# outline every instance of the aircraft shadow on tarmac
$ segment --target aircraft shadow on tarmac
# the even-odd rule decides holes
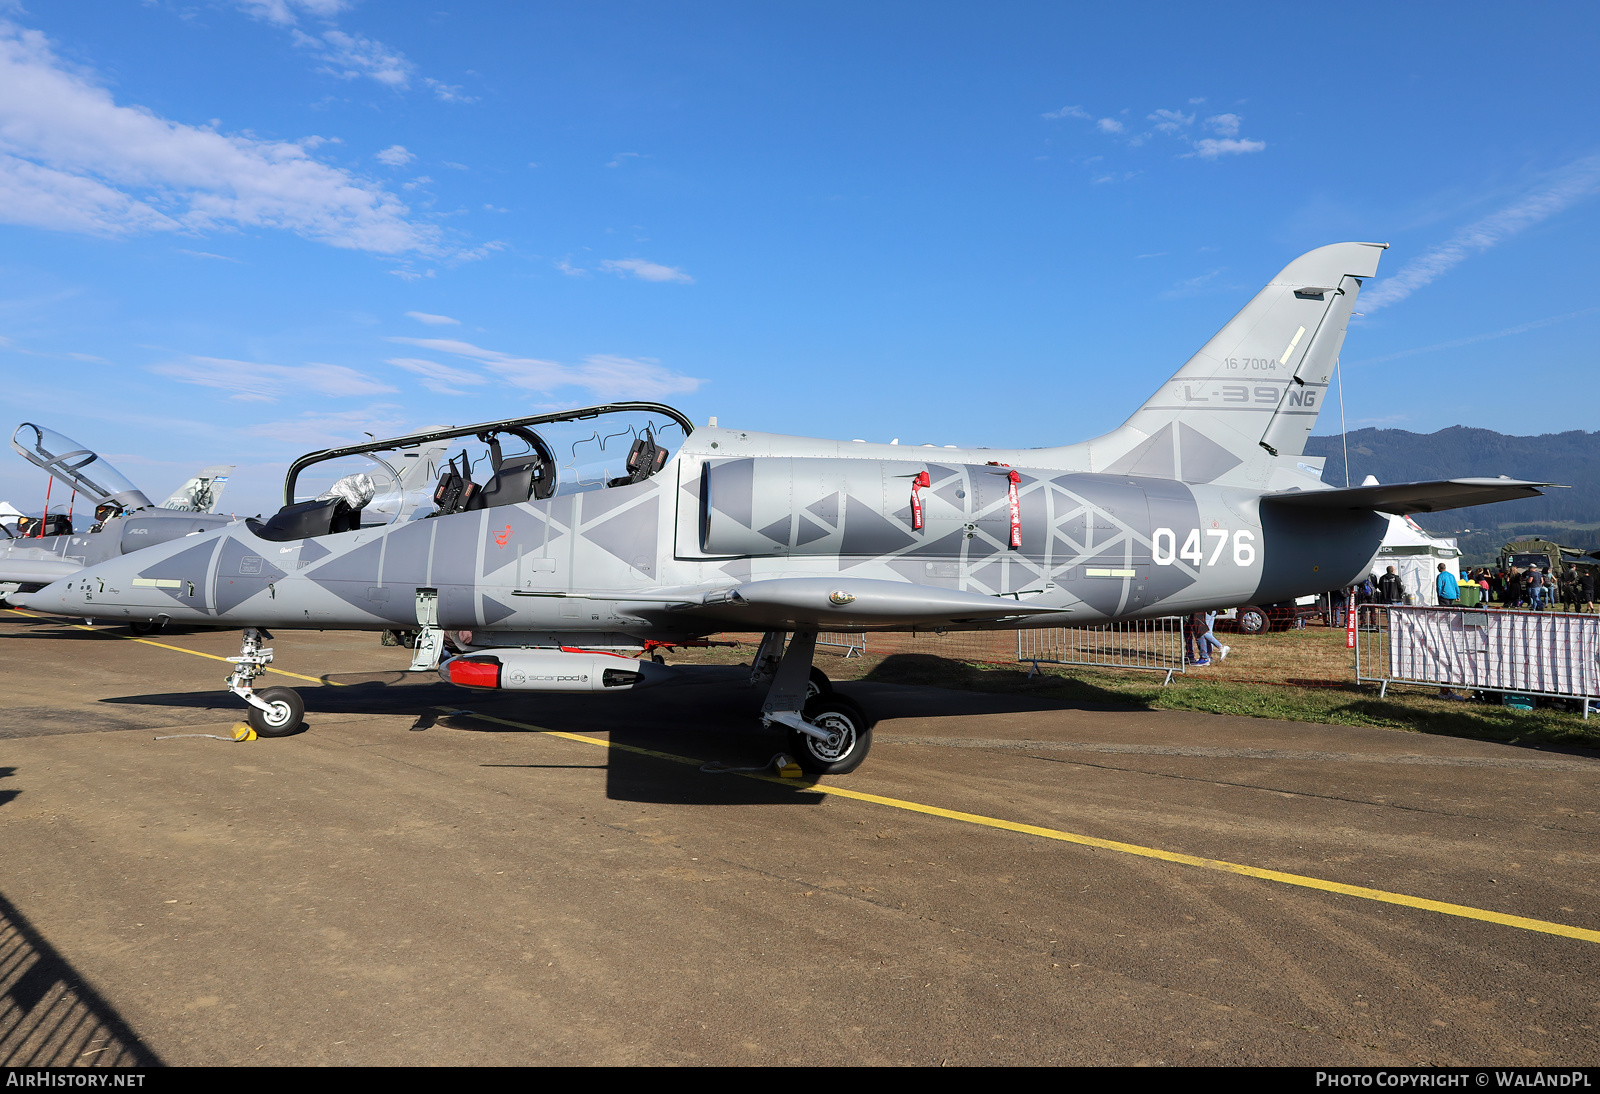
[[[163,1061],[128,1025],[118,1012],[88,984],[4,896],[0,896],[0,1067],[160,1067]]]
[[[542,750],[525,765],[498,763],[489,766],[535,770],[606,768],[608,798],[654,804],[818,804],[823,795],[732,774],[704,772],[698,766],[646,754],[652,751],[735,768],[761,769],[786,745],[783,733],[758,727],[762,689],[743,686],[748,670],[739,667],[692,666],[686,683],[602,696],[468,691],[442,682],[430,673],[378,672],[324,677],[332,686],[300,688],[309,732],[337,732],[337,726],[318,727],[319,716],[354,714],[398,715],[412,718],[412,730],[513,734],[547,730],[587,735],[606,733],[613,744],[602,763],[580,743],[562,743],[565,757]],[[1030,710],[1082,709],[1086,704],[1032,696],[955,692],[919,686],[845,681],[838,690],[857,701],[874,721],[885,716],[945,718]],[[222,718],[243,713],[238,700],[217,691],[135,695],[102,699],[106,704],[216,710]],[[464,711],[531,726],[533,730],[458,713]]]

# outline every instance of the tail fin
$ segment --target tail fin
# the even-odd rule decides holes
[[[1195,483],[1232,479],[1239,482],[1263,480],[1277,461],[1301,455],[1322,406],[1362,279],[1374,276],[1384,243],[1339,243],[1315,249],[1292,261],[1119,429],[1089,443],[1093,469],[1111,473],[1169,477]]]
[[[214,513],[234,465],[219,465],[204,469],[188,480],[165,501],[161,503],[160,508],[174,510],[207,513]]]

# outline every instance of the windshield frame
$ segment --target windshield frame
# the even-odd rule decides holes
[[[307,453],[290,464],[285,476],[284,495],[286,505],[294,504],[295,488],[300,474],[308,467],[337,458],[397,449],[407,449],[431,442],[491,433],[514,433],[537,425],[582,420],[620,412],[643,412],[664,414],[682,428],[686,437],[693,432],[694,426],[686,416],[670,406],[652,402],[621,402],[594,406],[532,416],[424,431],[392,438]]]

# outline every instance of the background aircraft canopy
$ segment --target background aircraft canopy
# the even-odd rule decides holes
[[[96,504],[111,502],[130,510],[150,507],[152,502],[125,477],[95,452],[59,433],[25,421],[15,431],[11,440],[12,447],[26,459]]]

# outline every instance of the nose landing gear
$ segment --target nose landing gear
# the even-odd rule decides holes
[[[295,733],[303,725],[304,702],[293,688],[277,687],[256,691],[253,684],[273,659],[273,649],[260,646],[262,637],[270,638],[271,634],[259,628],[244,628],[240,655],[226,659],[237,666],[226,682],[229,690],[249,704],[247,720],[259,737],[283,737]]]

